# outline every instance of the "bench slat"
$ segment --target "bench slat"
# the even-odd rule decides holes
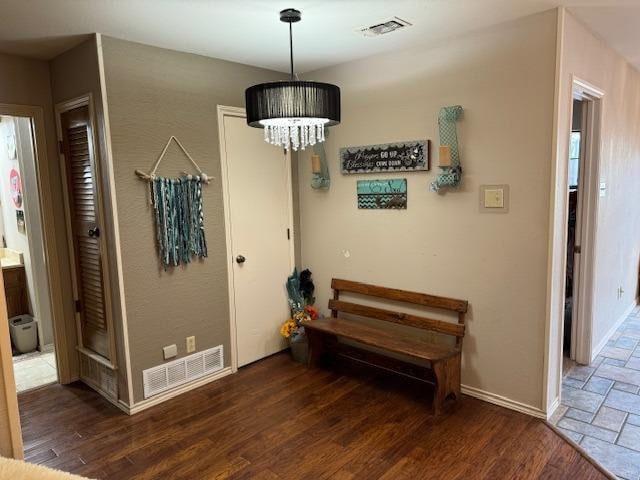
[[[342,318],[335,318],[332,317],[302,322],[306,329],[353,340],[366,345],[401,354],[418,359],[432,361],[443,360],[460,354],[460,350],[456,347],[432,342],[426,339],[384,328],[374,327],[355,321]]]
[[[462,313],[466,313],[468,308],[468,302],[464,300],[460,300],[451,298],[431,295],[397,289],[383,287],[357,282],[334,278],[331,285],[334,290],[344,291],[387,299],[415,304],[434,308],[438,308]]]
[[[465,326],[462,324],[456,324],[447,322],[409,314],[391,311],[374,307],[337,300],[329,300],[329,309],[342,312],[381,320],[433,331],[458,337],[463,337],[465,333]]]

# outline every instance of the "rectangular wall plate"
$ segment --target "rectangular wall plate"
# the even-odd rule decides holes
[[[195,351],[196,349],[196,341],[195,336],[188,336],[190,337],[186,337],[186,347],[187,353],[191,353]]]
[[[177,356],[177,348],[176,344],[174,344],[163,347],[163,358],[166,360],[173,358]]]
[[[508,213],[510,197],[509,185],[503,184],[497,184],[495,185],[481,185],[479,188],[479,208],[481,213]]]

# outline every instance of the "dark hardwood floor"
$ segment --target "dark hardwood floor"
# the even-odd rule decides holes
[[[20,395],[19,400],[27,461],[99,479],[207,479],[211,478],[266,479],[487,479],[561,478],[587,480],[607,478],[539,420],[464,396],[453,412],[437,417],[432,416],[424,388],[401,378],[370,374],[346,375],[333,370],[311,370],[292,362],[287,354],[279,354],[244,368],[232,375],[129,418],[81,384],[64,387],[57,385]]]

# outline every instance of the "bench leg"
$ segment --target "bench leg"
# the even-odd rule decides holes
[[[460,384],[461,356],[459,355],[442,361],[434,362],[432,366],[436,379],[435,390],[433,400],[434,414],[438,415],[442,413],[445,401],[451,396],[454,396],[456,400],[460,397]]]
[[[318,333],[308,329],[306,331],[307,335],[309,348],[308,357],[308,367],[315,367],[319,366],[320,360],[325,352],[325,348],[324,335]]]

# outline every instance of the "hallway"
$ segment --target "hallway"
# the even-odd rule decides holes
[[[640,307],[636,307],[612,337],[591,366],[573,366],[563,380],[562,403],[551,420],[570,438],[576,442],[599,462],[618,476],[626,480],[639,480],[640,474]]]

